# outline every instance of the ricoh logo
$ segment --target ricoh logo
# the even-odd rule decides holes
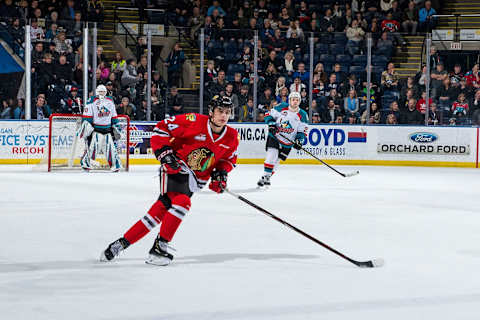
[[[414,142],[421,143],[431,143],[437,140],[438,139],[437,135],[436,135],[432,133],[422,132],[419,132],[409,135],[410,140]]]

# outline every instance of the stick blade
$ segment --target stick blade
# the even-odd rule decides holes
[[[359,174],[360,173],[358,170],[350,173],[348,173],[344,174],[344,177],[351,177]]]
[[[360,262],[357,263],[357,266],[364,268],[375,268],[382,267],[385,263],[384,259],[380,258],[379,258],[368,261]]]

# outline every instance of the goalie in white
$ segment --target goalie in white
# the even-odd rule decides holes
[[[99,85],[96,89],[96,96],[91,97],[85,106],[83,114],[82,124],[77,134],[77,138],[85,139],[86,148],[85,152],[80,161],[82,168],[88,171],[92,168],[92,160],[95,161],[98,154],[103,150],[107,161],[112,171],[116,172],[123,168],[117,150],[114,137],[119,139],[121,130],[118,123],[116,108],[113,99],[107,95],[107,88],[103,85]]]

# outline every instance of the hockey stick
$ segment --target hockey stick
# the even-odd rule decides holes
[[[350,173],[343,173],[339,171],[321,159],[316,156],[312,153],[306,149],[302,147],[301,150],[308,154],[317,160],[340,175],[344,177],[351,177],[359,174],[359,171],[354,171]],[[296,143],[295,142],[281,134],[280,135],[281,137],[292,143]]]
[[[280,218],[250,201],[242,196],[235,193],[227,189],[225,189],[226,192],[249,205],[275,220],[279,222],[314,242],[320,245],[339,256],[348,261],[360,267],[366,268],[381,267],[384,263],[383,259],[375,259],[367,261],[357,261],[347,256],[308,234]]]

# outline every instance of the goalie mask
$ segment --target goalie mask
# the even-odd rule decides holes
[[[107,94],[107,90],[105,86],[103,85],[98,85],[96,89],[96,96],[98,96],[100,100],[103,100]]]

